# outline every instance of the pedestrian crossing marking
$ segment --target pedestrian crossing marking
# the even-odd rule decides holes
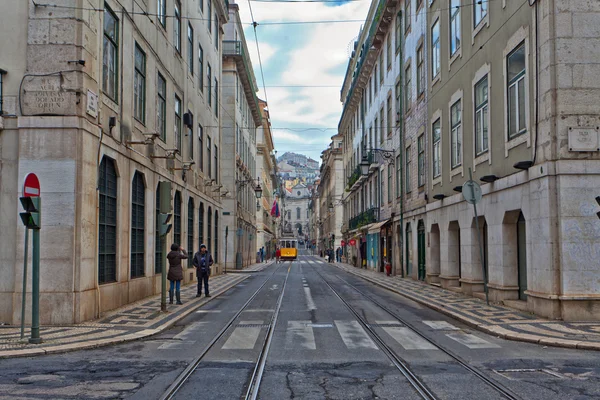
[[[236,327],[221,349],[227,350],[253,349],[260,334],[262,328],[257,326],[264,324],[262,320],[253,320],[251,321],[240,321],[239,325],[256,325],[249,327]]]
[[[445,321],[422,321],[422,322],[430,327],[435,330],[460,330],[460,328],[456,327],[453,325]]]
[[[343,341],[348,349],[356,349],[363,348],[378,349],[374,342],[371,339],[358,321],[346,321],[336,320],[335,323],[337,329]]]
[[[188,349],[196,343],[196,341],[175,341],[173,342],[168,342],[163,344],[158,347],[158,350],[172,350],[177,349],[188,348]]]
[[[288,321],[288,326],[286,334],[286,349],[290,349],[296,346],[311,350],[316,350],[316,344],[313,330],[313,326],[311,326],[311,321]]]
[[[312,295],[309,287],[304,287],[304,290],[308,308],[308,310],[316,310],[317,308],[315,303],[312,297]]]
[[[195,313],[201,314],[206,313],[219,313],[222,311],[220,310],[197,310]]]
[[[406,350],[437,350],[438,348],[430,342],[425,339],[409,328],[402,326],[392,326],[394,325],[398,325],[398,320],[392,321],[376,321],[377,324],[381,326],[382,329],[402,346]]]
[[[173,337],[174,339],[181,340],[186,340],[191,336],[196,336],[197,334],[198,328],[203,325],[208,323],[207,322],[201,321],[200,322],[196,322],[191,324],[182,331]]]
[[[463,332],[454,332],[446,334],[446,336],[462,344],[471,349],[497,348],[501,347],[500,346],[489,342],[472,334]]]

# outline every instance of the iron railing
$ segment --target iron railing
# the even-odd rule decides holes
[[[349,224],[349,229],[352,230],[357,229],[372,223],[378,222],[379,218],[379,208],[373,207],[350,219]]]

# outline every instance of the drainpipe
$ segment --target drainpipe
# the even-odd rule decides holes
[[[400,171],[399,183],[400,189],[399,193],[400,197],[399,211],[400,217],[400,263],[401,277],[405,278],[404,267],[404,212],[404,191],[403,184],[404,172],[403,165],[404,143],[403,116],[402,117],[403,101],[403,92],[402,90],[398,100],[399,104],[398,110],[398,119],[397,121],[399,133],[399,161],[400,165],[397,167],[397,171]],[[400,41],[399,58],[399,75],[400,87],[403,88],[403,76],[404,66],[402,41]],[[401,10],[399,13],[401,17],[400,20],[404,21]],[[404,26],[401,26],[401,32],[404,32]]]

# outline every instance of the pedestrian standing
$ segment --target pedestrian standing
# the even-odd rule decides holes
[[[202,284],[204,284],[205,297],[211,297],[209,291],[209,277],[211,273],[211,267],[213,264],[213,260],[212,256],[208,253],[205,245],[201,244],[199,252],[194,255],[193,262],[194,267],[196,267],[197,277],[198,281],[197,286],[197,293],[196,297],[200,297],[202,293]]]
[[[261,247],[260,250],[260,257],[261,263],[264,262],[264,247]]]
[[[169,269],[167,278],[170,282],[169,299],[171,304],[173,304],[174,291],[175,291],[177,303],[175,304],[182,305],[180,294],[181,280],[183,280],[183,270],[181,260],[189,258],[184,248],[176,244],[171,244],[171,250],[167,256],[169,263]]]
[[[276,250],[276,263],[280,263],[281,251],[279,247]]]

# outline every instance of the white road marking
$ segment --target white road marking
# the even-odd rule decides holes
[[[274,312],[274,309],[248,309],[243,311],[244,313],[261,312]]]
[[[190,346],[192,346],[197,342],[193,341],[177,341],[173,342],[168,342],[163,344],[158,347],[159,350],[170,350],[184,348],[190,348]]]
[[[308,308],[310,310],[316,310],[317,308],[312,297],[312,295],[309,287],[304,287],[304,290]]]
[[[358,321],[343,321],[337,320],[334,321],[338,331],[347,348],[350,349],[367,348],[374,349],[378,349],[374,342],[371,339]]]
[[[422,321],[422,322],[430,327],[435,330],[460,330],[459,328],[445,321]]]
[[[182,331],[173,337],[175,339],[182,340],[186,340],[190,338],[190,336],[194,335],[194,336],[198,334],[198,329],[203,325],[208,323],[203,321],[202,321],[200,322],[196,322],[191,324]]]
[[[286,334],[286,349],[290,349],[297,346],[301,347],[305,349],[316,350],[316,345],[314,336],[313,327],[310,325],[311,321],[288,321],[288,326]]]
[[[199,310],[194,313],[197,313],[201,314],[206,313],[219,313],[222,311],[220,310]]]
[[[409,350],[437,350],[437,347],[432,344],[407,327],[383,327],[382,329],[399,343],[404,349]],[[390,323],[397,323],[397,321]]]
[[[223,346],[222,349],[232,350],[237,349],[253,349],[255,345],[259,335],[262,328],[258,327],[236,327],[232,333]],[[263,324],[263,321],[240,321],[240,324],[244,325],[249,324]]]
[[[495,348],[499,348],[500,346],[489,342],[472,334],[468,333],[460,332],[453,332],[446,334],[446,336],[464,345],[471,349]]]

